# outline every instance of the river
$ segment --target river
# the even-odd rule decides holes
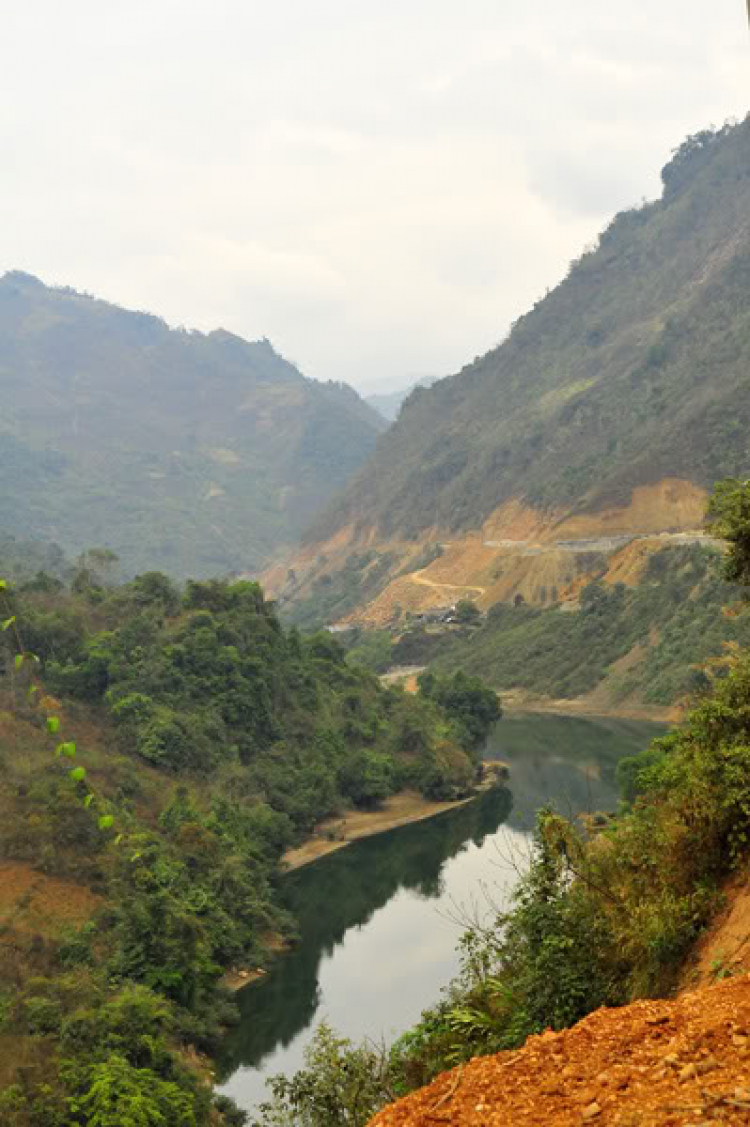
[[[293,1073],[303,1063],[303,1052],[317,1024],[325,1017],[338,1033],[354,1039],[391,1040],[415,1022],[458,970],[457,941],[469,920],[508,904],[513,887],[525,865],[537,810],[548,802],[565,815],[615,808],[617,801],[615,770],[618,759],[643,748],[666,727],[651,722],[512,713],[501,719],[485,751],[485,758],[505,760],[510,770],[508,786],[434,818],[359,841],[283,878],[284,899],[300,925],[301,942],[293,951],[280,957],[267,976],[240,991],[241,1023],[228,1035],[219,1064],[224,1078],[222,1089],[248,1111],[266,1097],[265,1078],[278,1073]]]

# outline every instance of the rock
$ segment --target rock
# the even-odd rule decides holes
[[[714,1056],[708,1056],[696,1065],[696,1070],[698,1074],[702,1075],[715,1069],[720,1067],[720,1063]]]
[[[678,1074],[678,1078],[681,1083],[691,1079],[694,1079],[698,1074],[696,1066],[694,1063],[689,1063],[682,1068]]]
[[[585,1108],[582,1113],[582,1121],[585,1122],[592,1120],[601,1114],[602,1108],[595,1100]]]

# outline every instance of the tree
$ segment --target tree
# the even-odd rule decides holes
[[[326,1023],[321,1023],[305,1053],[305,1066],[291,1078],[276,1076],[267,1081],[274,1098],[260,1107],[261,1118],[256,1121],[255,1127],[332,1127],[363,1127],[382,1106],[393,1099],[386,1054],[365,1045],[356,1046],[349,1040],[337,1037]]]
[[[487,737],[492,726],[502,715],[496,692],[484,685],[480,678],[458,670],[451,676],[440,676],[426,670],[417,678],[420,695],[433,700],[444,709],[459,727],[462,745],[469,750],[477,750]]]
[[[750,480],[726,479],[717,484],[709,504],[708,514],[711,520],[707,528],[712,534],[727,541],[730,549],[724,559],[723,572],[728,581],[750,586]]]
[[[456,621],[462,624],[473,624],[477,622],[481,616],[481,612],[475,603],[467,597],[459,601],[456,606],[455,613]]]

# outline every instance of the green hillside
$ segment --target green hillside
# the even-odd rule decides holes
[[[13,271],[0,279],[0,388],[4,405],[0,417],[0,526],[19,536],[54,540],[73,555],[90,546],[109,547],[121,557],[126,573],[157,567],[182,577],[258,569],[277,548],[293,541],[311,512],[324,503],[373,449],[384,422],[348,385],[311,381],[276,353],[268,341],[249,343],[221,329],[208,334],[172,329],[155,316],[125,310],[68,289],[51,289],[29,275]]]
[[[378,531],[381,536],[415,537],[436,524],[449,533],[477,527],[498,505],[515,496],[538,508],[585,512],[628,501],[634,487],[675,475],[706,487],[723,476],[746,473],[750,460],[750,174],[750,122],[688,137],[663,170],[663,197],[617,215],[593,248],[572,264],[567,278],[516,323],[506,341],[453,376],[412,393],[373,457],[306,532],[307,543],[323,542],[347,524]]]
[[[435,660],[436,669],[460,669],[480,674],[492,685],[504,691],[518,689],[552,698],[577,698],[602,687],[611,706],[633,697],[649,705],[671,705],[707,688],[709,681],[702,669],[707,662],[726,655],[727,646],[750,647],[750,616],[730,612],[739,605],[740,591],[720,578],[717,554],[695,546],[665,548],[649,558],[645,573],[637,588],[591,582],[581,592],[579,610],[554,607],[543,609],[523,605],[495,604],[479,628],[462,634],[435,635],[418,628],[407,633],[391,652],[396,663]]]
[[[37,578],[11,589],[0,583],[0,906],[0,1120],[4,1127],[126,1127],[232,1127],[245,1121],[209,1087],[207,1052],[215,1048],[236,1011],[221,976],[231,968],[261,967],[270,957],[268,944],[294,935],[295,923],[281,907],[278,889],[282,853],[307,835],[319,818],[356,806],[367,810],[406,785],[436,799],[467,792],[475,778],[479,747],[498,712],[494,695],[466,676],[434,681],[430,697],[382,686],[374,675],[347,665],[343,650],[330,634],[285,633],[257,583],[193,580],[181,592],[164,574],[150,572],[125,585],[107,588],[79,577],[69,590]]]

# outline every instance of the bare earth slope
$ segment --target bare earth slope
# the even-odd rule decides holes
[[[569,1030],[532,1037],[521,1050],[475,1059],[463,1067],[441,1075],[434,1083],[382,1111],[372,1122],[372,1127],[437,1127],[440,1123],[457,1127],[576,1127],[589,1123],[604,1127],[701,1127],[710,1123],[750,1124],[750,976],[743,975],[685,995],[675,1001],[640,1001],[620,1009],[598,1010]]]

